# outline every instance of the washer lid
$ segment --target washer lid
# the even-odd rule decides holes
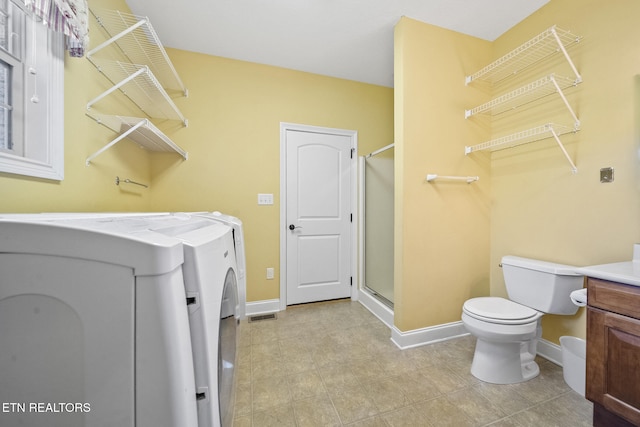
[[[470,314],[489,319],[503,320],[507,321],[512,320],[523,320],[535,318],[539,316],[539,312],[533,309],[506,299],[498,297],[480,297],[467,300],[462,307]]]

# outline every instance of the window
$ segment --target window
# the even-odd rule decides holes
[[[20,92],[23,85],[23,65],[22,60],[23,54],[19,39],[16,35],[24,32],[24,14],[14,12],[15,7],[6,0],[0,0],[0,148],[3,152],[14,153],[22,155],[23,151],[22,126],[15,126],[14,117],[22,110],[21,97],[14,95]]]
[[[32,176],[57,180],[62,180],[64,175],[63,163],[64,135],[63,119],[64,99],[64,36],[48,29],[24,10],[24,0],[0,0],[0,172]]]

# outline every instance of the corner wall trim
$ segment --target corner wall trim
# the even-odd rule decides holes
[[[460,321],[404,332],[393,326],[392,331],[391,341],[400,349],[407,349],[438,342],[469,335],[461,321]]]

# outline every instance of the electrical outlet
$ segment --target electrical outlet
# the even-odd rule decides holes
[[[274,279],[274,268],[267,268],[266,271],[266,279],[270,280],[273,279]]]
[[[614,170],[611,166],[606,168],[601,168],[600,171],[600,182],[603,183],[609,183],[614,181]]]
[[[259,193],[258,196],[258,205],[273,205],[274,201],[273,196],[273,194],[267,194]]]

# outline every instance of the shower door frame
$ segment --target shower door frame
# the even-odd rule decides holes
[[[366,184],[365,177],[366,158],[391,148],[394,144],[391,144],[366,156],[360,156],[358,159],[358,253],[358,279],[357,294],[356,298],[371,312],[390,328],[394,327],[394,309],[381,301],[365,284],[365,199],[365,188]]]

